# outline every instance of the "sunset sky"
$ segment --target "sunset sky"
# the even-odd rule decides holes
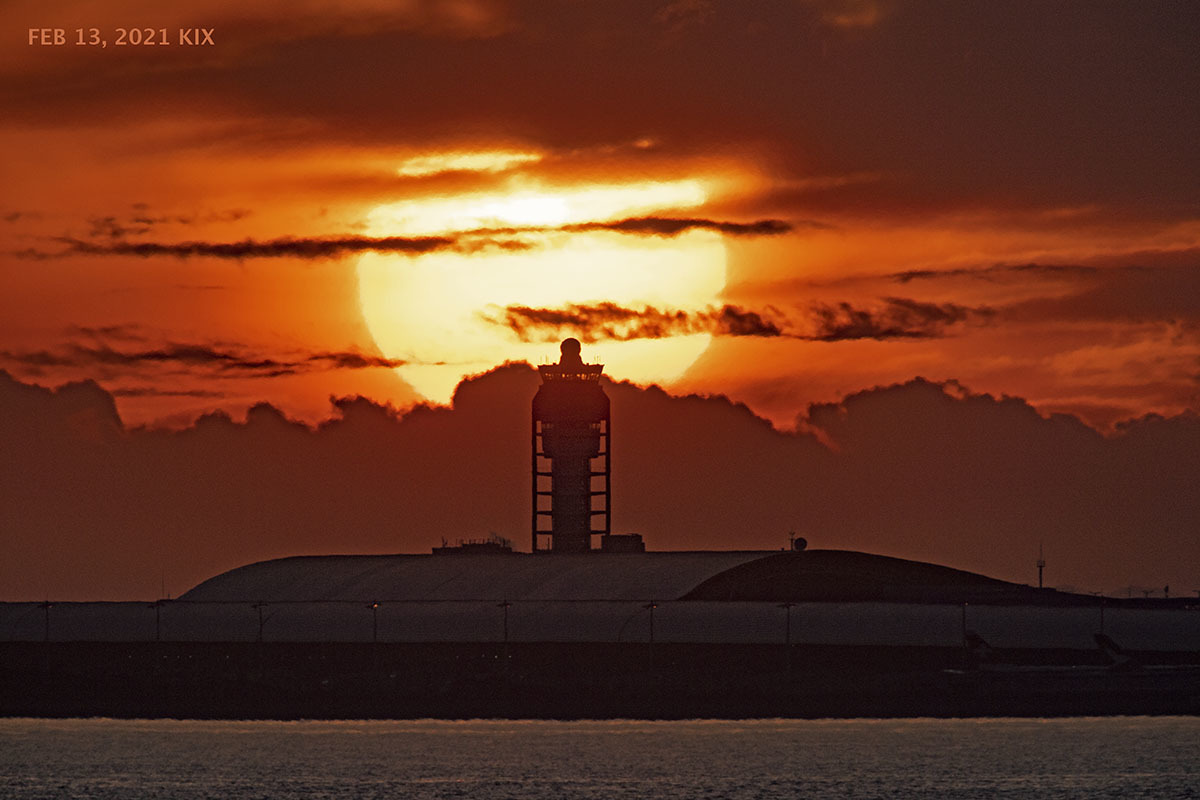
[[[1019,417],[1030,447],[988,460],[979,442],[1013,433],[1002,425],[925,431],[945,444],[928,458],[953,475],[963,451],[979,459],[979,486],[901,491],[876,469],[846,467],[844,497],[818,514],[809,495],[721,536],[670,529],[670,503],[703,502],[703,475],[648,491],[633,474],[615,480],[616,526],[669,528],[652,546],[773,546],[788,526],[812,526],[814,542],[934,560],[1024,582],[1038,543],[1080,565],[1061,580],[1107,592],[1129,584],[1199,586],[1195,442],[1200,384],[1200,3],[1132,1],[706,0],[573,2],[482,0],[135,1],[5,0],[0,58],[0,352],[7,436],[17,437],[25,412],[107,446],[158,449],[129,470],[148,473],[206,419],[249,434],[265,416],[319,438],[355,408],[428,433],[442,424],[407,412],[418,403],[447,406],[458,382],[510,362],[553,360],[565,335],[584,341],[584,359],[603,362],[631,408],[671,402],[715,403],[746,429],[722,446],[804,467],[776,473],[776,496],[793,497],[796,482],[828,477],[816,461],[844,456],[851,439],[887,448],[892,431],[852,432],[853,408],[896,402],[881,418],[903,428],[921,401]],[[0,520],[11,552],[3,600],[50,594],[118,597],[154,593],[132,575],[171,571],[178,588],[246,560],[304,552],[399,551],[495,529],[524,543],[524,475],[513,476],[512,503],[453,518],[330,511],[325,528],[359,531],[290,539],[295,514],[209,518],[229,497],[193,495],[138,518],[78,500],[95,489],[74,447],[34,436],[20,451],[47,471],[30,474],[19,457],[6,463],[5,498],[38,497]],[[1015,478],[1032,518],[1051,508],[1055,525],[995,517],[1013,498],[953,497],[955,519],[906,518],[901,508],[1000,483]],[[91,555],[69,569],[44,566],[84,540],[141,559],[118,579],[82,584]],[[1133,570],[1129,554],[1098,557],[1085,532],[1104,529],[1101,550],[1120,542],[1159,554]],[[405,440],[404,480],[433,481],[414,466],[445,441]],[[474,380],[478,392],[534,385],[512,367]],[[116,45],[120,27],[166,33],[167,46]],[[73,400],[27,390],[87,380],[98,383]],[[851,524],[856,485],[883,504]],[[205,506],[195,527],[162,522],[183,506]],[[80,508],[47,538],[46,508]],[[894,473],[924,470],[918,440]],[[180,44],[180,28],[209,30],[212,44]],[[43,44],[29,29],[64,29],[65,45]],[[212,533],[245,524],[241,550]],[[86,423],[59,403],[80,402],[101,418]],[[525,464],[526,430],[517,429],[512,464]],[[103,478],[129,454],[89,463]],[[994,553],[1020,531],[1019,555]],[[1115,491],[1125,511],[1095,505]],[[139,496],[129,481],[105,492]],[[318,458],[301,446],[290,463]]]

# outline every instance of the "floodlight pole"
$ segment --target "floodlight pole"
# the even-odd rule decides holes
[[[264,627],[264,621],[263,610],[268,604],[263,602],[258,602],[253,605],[258,614],[258,634],[257,641],[261,643],[264,639],[263,631]]]
[[[155,642],[161,641],[161,617],[160,613],[163,600],[159,599],[149,606],[155,610]]]
[[[379,605],[378,601],[374,601],[366,606],[372,611],[372,640],[373,644],[378,644],[378,636],[377,613]]]
[[[39,605],[44,610],[44,631],[43,642],[49,642],[50,638],[50,609],[54,604],[47,600]]]

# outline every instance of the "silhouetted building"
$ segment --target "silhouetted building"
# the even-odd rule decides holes
[[[580,355],[580,344],[574,337],[562,341],[560,362],[538,367],[543,382],[532,403],[532,552],[539,552],[539,537],[548,535],[553,552],[585,552],[591,550],[591,536],[610,534],[611,425],[609,400],[599,383],[603,364],[585,364]]]
[[[511,541],[493,533],[489,537],[481,539],[460,539],[452,546],[443,538],[441,546],[432,548],[432,555],[495,554],[513,554]]]
[[[641,535],[636,533],[620,534],[610,534],[601,536],[601,551],[608,553],[638,553],[645,552],[645,544]]]

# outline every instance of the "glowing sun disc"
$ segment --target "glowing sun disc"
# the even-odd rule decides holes
[[[396,369],[402,378],[431,402],[447,403],[461,378],[486,371],[505,361],[524,360],[534,364],[557,359],[558,346],[547,342],[522,342],[516,332],[495,321],[509,305],[547,308],[606,302],[637,308],[647,305],[677,309],[698,309],[713,304],[725,284],[725,248],[718,234],[696,230],[672,238],[632,236],[608,232],[538,234],[534,250],[466,253],[440,252],[415,257],[370,253],[358,260],[359,297],[365,321],[382,354],[410,362]],[[654,191],[680,197],[680,187],[669,185],[631,190],[621,202],[619,187],[606,187],[569,194],[520,192],[506,196],[467,198],[457,205],[443,197],[423,207],[417,203],[382,207],[370,216],[373,235],[420,234],[468,229],[493,220],[507,225],[554,224],[652,211],[662,200]],[[585,345],[584,358],[606,362],[609,375],[641,383],[668,382],[682,374],[704,352],[711,338],[707,333],[686,336]],[[699,204],[705,197],[684,184],[690,203]]]

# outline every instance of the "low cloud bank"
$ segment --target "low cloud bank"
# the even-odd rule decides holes
[[[1042,416],[1022,399],[975,394],[957,385],[915,381],[871,389],[810,409],[796,433],[783,433],[725,397],[672,396],[657,388],[609,382],[614,418],[614,522],[617,530],[642,532],[653,549],[778,549],[793,529],[817,547],[856,549],[940,563],[1031,583],[1039,544],[1046,554],[1048,583],[1120,593],[1128,585],[1192,587],[1200,557],[1200,508],[1192,501],[1200,475],[1200,417],[1149,417],[1127,422],[1107,438],[1069,415]],[[176,432],[125,428],[110,393],[90,381],[50,390],[0,374],[0,446],[6,454],[0,477],[0,525],[6,540],[0,578],[4,600],[154,598],[164,576],[173,595],[222,570],[260,559],[299,554],[425,551],[442,540],[499,533],[528,546],[528,408],[539,379],[529,365],[510,364],[461,383],[452,408],[419,407],[402,412],[359,397],[335,400],[333,417],[317,427],[304,427],[265,403],[251,409],[244,423],[215,412]]]

